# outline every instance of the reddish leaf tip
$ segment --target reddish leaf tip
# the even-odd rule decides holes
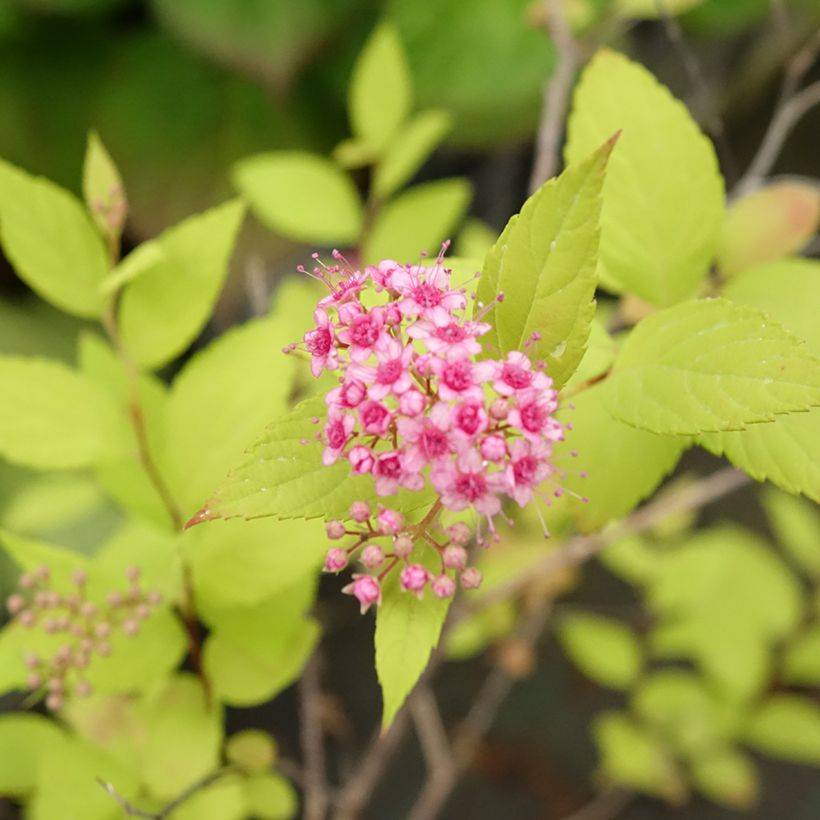
[[[183,529],[186,530],[206,521],[213,520],[219,517],[219,516],[205,506],[202,508],[186,522]]]

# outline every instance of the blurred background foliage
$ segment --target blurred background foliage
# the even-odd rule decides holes
[[[371,183],[387,197],[408,181],[434,199],[406,203],[394,225],[441,202],[432,236],[420,222],[406,238],[406,254],[454,232],[459,256],[478,259],[525,196],[544,84],[555,62],[541,4],[525,0],[145,0],[0,0],[0,157],[80,193],[81,162],[89,129],[98,131],[126,181],[130,211],[123,244],[127,251],[185,217],[244,192],[258,220],[246,220],[222,300],[194,350],[250,315],[269,313],[272,285],[308,257],[303,242],[362,241],[362,224],[342,226],[340,237],[287,229],[254,193],[266,152],[286,150],[332,157],[350,172],[354,198]],[[522,679],[452,803],[459,817],[561,817],[584,801],[595,766],[599,783],[620,783],[671,802],[674,809],[650,799],[634,800],[621,816],[633,820],[665,816],[723,818],[741,808],[760,820],[785,817],[807,820],[820,815],[820,788],[815,766],[820,762],[820,728],[807,705],[820,682],[818,577],[820,533],[816,507],[778,492],[753,489],[728,505],[618,545],[585,571],[559,574],[548,594],[562,595],[543,651],[534,657],[507,640],[520,611],[508,602],[460,624],[448,649],[456,663],[442,676],[441,691],[444,714],[460,715],[491,657]],[[666,0],[707,82],[696,83],[654,0],[566,0],[569,22],[587,52],[609,44],[644,64],[681,99],[716,142],[729,188],[748,164],[770,119],[784,65],[820,22],[819,0]],[[348,121],[348,89],[354,64],[377,21],[392,21],[409,64],[418,137],[434,153],[386,181],[372,176]],[[91,553],[111,541],[124,516],[94,480],[78,474],[40,476],[0,462],[0,516],[6,529]],[[334,623],[327,660],[338,697],[327,705],[339,761],[351,755],[350,726],[370,726],[379,707],[368,634],[334,591],[320,602],[323,621]],[[74,360],[80,337],[85,339],[85,369],[94,365],[85,322],[61,313],[32,295],[4,262],[0,268],[0,352]],[[816,198],[816,188],[789,181],[731,212],[718,260],[726,276],[762,261],[781,235],[778,221],[798,197]],[[486,592],[544,551],[534,522],[522,521],[512,543],[486,554]],[[295,754],[294,695],[288,690],[274,704],[227,710],[230,731],[261,722],[275,724],[284,751]],[[775,170],[791,176],[819,177],[816,111],[791,136]],[[395,817],[411,802],[422,763],[417,755],[377,794],[372,816]],[[305,295],[283,290],[273,338],[278,345],[298,336]],[[234,706],[265,703],[272,681],[239,695],[227,671],[221,693]],[[377,257],[397,242],[395,228],[382,239],[369,233],[363,253]],[[681,479],[715,464],[702,452],[684,458]],[[216,576],[229,555],[205,549],[195,554]],[[812,228],[782,242],[782,256],[811,240]],[[602,328],[590,347],[604,361],[610,341]],[[15,572],[2,556],[0,594],[6,594]],[[197,432],[179,426],[180,446],[195,450]],[[160,371],[166,381],[184,365],[190,350]],[[192,505],[207,488],[186,488]],[[82,709],[69,719],[82,728]],[[766,697],[764,710],[748,706]]]

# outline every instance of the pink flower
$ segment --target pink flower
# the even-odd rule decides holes
[[[532,499],[536,487],[552,472],[552,468],[547,461],[551,455],[551,447],[542,440],[535,442],[517,439],[510,443],[510,463],[506,470],[510,487],[508,494],[522,507],[526,506]]]
[[[466,298],[463,293],[449,290],[449,275],[441,263],[429,267],[415,266],[394,271],[391,277],[391,287],[404,298],[399,301],[398,306],[404,316],[420,316],[436,325],[443,326],[450,324],[452,311],[465,309],[466,305]]]
[[[368,473],[372,471],[375,461],[374,455],[370,449],[363,445],[357,445],[352,448],[348,454],[348,459],[351,465],[353,473],[357,475]]]
[[[380,507],[376,520],[378,531],[384,534],[397,534],[404,524],[404,517],[398,512],[385,507]]]
[[[374,604],[379,604],[381,601],[381,590],[378,580],[369,575],[355,574],[353,576],[354,581],[342,588],[342,592],[353,596],[359,601],[361,614],[364,614]]]
[[[456,587],[455,582],[449,576],[442,574],[431,581],[431,589],[436,596],[443,599],[452,597],[455,593]]]
[[[431,471],[431,481],[440,494],[443,505],[453,511],[463,510],[472,505],[478,512],[491,517],[500,511],[501,503],[496,493],[503,492],[507,486],[506,478],[500,473],[489,474],[484,467],[480,457],[474,450],[468,450],[454,461],[444,462],[435,465]]]
[[[377,363],[376,367],[353,363],[348,367],[348,371],[353,377],[371,385],[368,390],[368,394],[371,399],[380,400],[391,394],[400,395],[410,389],[414,383],[408,368],[413,356],[413,350],[411,345],[403,346],[397,339],[387,338],[376,351]]]
[[[314,377],[318,377],[325,369],[334,371],[338,366],[338,355],[333,343],[334,338],[333,331],[333,326],[325,310],[318,307],[314,312],[315,328],[305,333],[303,337],[307,351],[311,354],[311,371]]]
[[[501,396],[509,396],[522,391],[533,389],[544,391],[550,389],[552,382],[545,374],[533,371],[530,359],[523,353],[519,351],[510,351],[505,361],[498,364],[498,369],[492,386]]]
[[[402,415],[409,417],[414,417],[420,414],[425,408],[427,401],[424,395],[418,389],[412,388],[401,394],[399,398],[399,410]]]
[[[377,401],[372,400],[368,400],[359,405],[358,410],[364,433],[371,435],[384,436],[389,429],[392,419],[392,415],[389,409],[383,404]]]
[[[562,429],[559,423],[551,418],[551,413],[556,409],[557,405],[552,391],[543,391],[531,390],[521,394],[518,398],[518,404],[508,413],[508,421],[511,427],[518,429],[529,439],[536,440],[543,435],[547,436],[550,440],[559,440],[562,435]]]
[[[366,389],[365,385],[354,379],[347,379],[347,377],[340,387],[330,391],[327,395],[325,399],[328,406],[336,405],[346,408],[353,408],[358,406],[364,399],[366,395]]]
[[[336,462],[345,446],[350,439],[355,425],[355,418],[351,415],[341,413],[332,407],[324,430],[326,445],[323,455],[323,465],[328,466]]]
[[[415,592],[418,598],[422,597],[424,588],[428,582],[429,574],[427,570],[424,566],[417,564],[408,564],[402,570],[400,576],[400,587],[406,591],[410,591]]]
[[[338,266],[331,266],[322,274],[318,269],[314,270],[331,290],[330,294],[319,301],[319,307],[329,307],[342,305],[357,297],[369,278],[366,272],[342,269]]]
[[[444,400],[464,399],[483,400],[483,392],[481,386],[484,382],[491,378],[496,366],[491,360],[475,363],[466,358],[460,358],[452,360],[446,360],[438,358],[429,359],[429,368],[439,379],[438,390],[440,398]]]
[[[392,283],[392,279],[393,275],[396,270],[401,270],[402,266],[397,262],[393,260],[381,260],[377,266],[368,268],[371,277],[375,284],[376,292],[386,290],[395,293]]]
[[[346,552],[339,548],[335,548],[328,551],[325,557],[324,568],[325,572],[337,574],[347,566],[348,562],[348,556]]]
[[[461,573],[460,579],[464,590],[470,590],[479,588],[483,579],[480,571],[474,567],[469,567]]]
[[[486,430],[489,422],[487,413],[482,402],[471,399],[458,404],[452,411],[452,422],[454,430],[466,441],[471,441]]]
[[[400,485],[412,490],[420,490],[424,484],[423,478],[415,473],[407,471],[403,463],[402,454],[397,451],[390,451],[378,455],[373,466],[372,473],[375,479],[375,486],[376,494],[382,496],[394,495]]]
[[[468,321],[461,325],[453,319],[446,324],[440,326],[426,320],[420,320],[407,328],[407,334],[410,338],[422,340],[429,352],[442,355],[451,358],[475,356],[481,353],[482,347],[476,337],[484,334],[490,330],[490,324]]]
[[[398,432],[402,439],[409,444],[405,452],[405,467],[412,472],[420,472],[427,464],[450,454],[454,448],[449,435],[449,410],[445,404],[439,403],[432,408],[429,416],[417,417],[410,419],[400,419],[397,424]]]
[[[346,321],[344,326],[337,330],[337,338],[345,344],[349,345],[351,359],[356,362],[363,362],[372,355],[378,342],[382,339],[384,323],[382,312],[378,309],[367,312],[360,309],[346,311],[342,314]]]
[[[507,454],[507,445],[503,436],[494,434],[486,437],[481,442],[479,448],[482,458],[492,462],[498,462],[504,459]]]

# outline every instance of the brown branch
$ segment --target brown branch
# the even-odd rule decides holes
[[[641,507],[625,519],[601,532],[575,536],[563,546],[545,555],[542,559],[475,600],[472,605],[455,615],[453,625],[480,610],[521,593],[537,578],[563,569],[581,564],[608,546],[628,536],[643,532],[670,516],[694,510],[712,503],[735,490],[752,482],[749,476],[733,467],[726,467],[690,485],[661,492],[656,498]]]
[[[325,820],[328,804],[328,793],[321,712],[320,656],[317,649],[309,660],[299,681],[300,717],[300,733],[303,758],[303,767],[304,815],[305,820]]]
[[[537,134],[535,157],[528,190],[532,193],[556,173],[559,163],[560,143],[565,124],[572,89],[581,58],[566,17],[563,0],[543,0],[549,32],[556,50],[556,63],[552,74],[544,89],[542,111]]]
[[[453,757],[435,697],[429,685],[424,685],[418,689],[409,706],[410,711],[426,763],[428,775],[431,779],[445,779],[449,777],[453,768]]]
[[[601,793],[588,803],[570,815],[565,816],[562,820],[610,820],[620,814],[633,799],[634,795],[628,791],[618,788],[612,788]]]
[[[165,820],[178,808],[192,797],[226,775],[233,772],[232,767],[224,767],[208,774],[185,789],[175,798],[158,811],[152,812],[138,808],[117,792],[113,784],[97,777],[98,784],[122,807],[127,816],[142,818],[146,820]]]

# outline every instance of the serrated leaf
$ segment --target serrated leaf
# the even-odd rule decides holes
[[[724,277],[733,277],[752,267],[799,252],[813,237],[820,221],[820,189],[817,184],[790,180],[771,183],[733,202],[729,209],[723,226],[717,251],[717,264]]]
[[[408,115],[412,104],[412,88],[410,75],[403,48],[396,29],[391,23],[383,22],[371,34],[356,62],[351,79],[348,106],[353,133],[378,152],[384,147]]]
[[[721,299],[695,300],[660,311],[641,321],[626,339],[604,386],[603,399],[611,414],[636,427],[664,434],[695,434],[703,432],[741,430],[750,424],[774,420],[777,414],[806,410],[820,403],[820,361],[812,357],[799,341],[762,312]]]
[[[592,728],[601,759],[600,768],[605,779],[616,784],[626,786],[651,795],[663,797],[669,800],[678,801],[685,795],[686,790],[684,782],[671,756],[660,740],[655,737],[647,730],[633,722],[626,713],[608,710],[595,717]]]
[[[447,111],[433,109],[419,113],[397,132],[388,145],[381,160],[376,166],[373,177],[373,191],[380,199],[389,196],[414,176],[428,157],[444,138],[451,127],[452,119]]]
[[[616,281],[626,290],[658,306],[668,306],[696,294],[706,276],[715,250],[723,216],[723,187],[714,150],[686,110],[646,69],[611,50],[600,50],[585,69],[575,92],[565,153],[568,164],[577,163],[614,132],[623,129],[622,137],[609,165],[603,191],[601,223],[600,258],[607,277]]]
[[[391,725],[396,715],[427,666],[432,650],[437,646],[442,627],[449,608],[450,600],[437,598],[428,591],[420,600],[412,593],[401,590],[394,577],[383,589],[383,599],[376,612],[375,646],[376,652],[376,669],[382,692],[383,708],[381,725],[383,732]]]
[[[120,417],[115,406],[100,388],[83,375],[56,361],[18,356],[0,356],[0,382],[3,386],[3,400],[0,404],[0,455],[12,462],[40,469],[63,469],[89,466],[123,454],[128,446],[127,428],[124,416]]]
[[[760,783],[757,769],[752,759],[738,750],[730,748],[719,748],[696,757],[691,762],[691,774],[695,787],[709,799],[734,809],[742,810],[751,808],[757,801]]]
[[[34,714],[17,713],[0,715],[0,758],[3,762],[0,772],[0,794],[5,796],[26,797],[32,792],[36,784],[40,758],[46,745],[63,734],[56,724],[40,715]]]
[[[102,235],[117,244],[127,215],[127,199],[122,179],[118,170],[96,131],[91,131],[88,135],[83,170],[83,194],[87,208]]]
[[[555,449],[565,458],[572,452],[578,452],[573,461],[573,468],[561,482],[564,486],[582,498],[589,498],[588,504],[574,497],[569,502],[573,517],[582,530],[591,531],[627,514],[643,499],[647,497],[674,468],[689,443],[684,437],[663,436],[633,427],[613,417],[604,406],[604,385],[595,385],[572,398],[573,409],[563,411],[562,422],[572,424],[572,430],[567,432],[566,439]]]
[[[536,331],[541,337],[528,351],[531,357],[545,360],[548,374],[559,388],[568,380],[582,359],[595,309],[594,294],[597,281],[595,273],[599,232],[598,227],[604,171],[614,144],[614,137],[593,153],[569,167],[557,178],[547,182],[527,200],[520,212],[509,221],[501,236],[486,256],[477,291],[480,304],[491,305],[501,292],[504,301],[495,305],[486,316],[493,329],[486,336],[488,345],[496,345],[504,352],[522,349]]]
[[[32,176],[0,159],[0,240],[5,254],[21,278],[42,297],[64,311],[83,317],[97,317],[103,312],[103,302],[97,287],[108,271],[109,262],[103,241],[81,204],[72,194],[43,178]]]
[[[327,409],[322,398],[304,400],[286,416],[270,425],[266,433],[249,451],[246,460],[234,469],[216,493],[194,517],[189,525],[218,518],[273,516],[282,519],[295,518],[346,517],[351,503],[356,500],[370,500],[376,496],[371,476],[351,476],[349,464],[341,460],[330,466],[323,465],[321,457],[323,445],[314,438],[319,426],[312,420],[323,418]],[[414,492],[402,491],[390,500],[390,507],[405,512],[425,506],[432,497],[431,491]]]
[[[324,157],[300,151],[282,151],[255,155],[242,160],[234,166],[232,177],[235,186],[247,199],[255,216],[267,227],[287,237],[310,243],[330,244],[335,243],[355,243],[358,239],[363,225],[363,210],[357,191],[349,177],[335,165]]]
[[[130,282],[125,289],[119,306],[119,323],[121,336],[128,351],[143,366],[157,368],[185,350],[196,337],[209,318],[228,272],[228,265],[245,209],[244,202],[233,200],[191,217],[166,231],[154,240],[162,251],[161,259]]]
[[[456,178],[420,184],[407,190],[391,201],[381,210],[365,240],[363,254],[366,263],[375,263],[385,258],[396,259],[401,262],[419,260],[422,252],[436,253],[442,241],[448,238],[466,211],[469,204],[472,188],[467,180]]]
[[[820,706],[807,698],[786,694],[779,694],[773,696],[761,705],[751,718],[745,733],[745,741],[755,749],[770,755],[795,762],[820,765]]]
[[[783,661],[783,679],[790,683],[815,686],[820,685],[820,626],[813,626],[789,642],[784,652]]]
[[[793,558],[797,565],[813,577],[820,577],[820,514],[815,506],[799,499],[770,488],[765,488],[762,494],[762,501],[772,527],[780,545]]]
[[[615,620],[587,613],[578,612],[564,616],[560,621],[557,634],[566,652],[587,677],[602,685],[617,689],[628,689],[638,678],[642,665],[642,651],[636,635],[625,625]]]

